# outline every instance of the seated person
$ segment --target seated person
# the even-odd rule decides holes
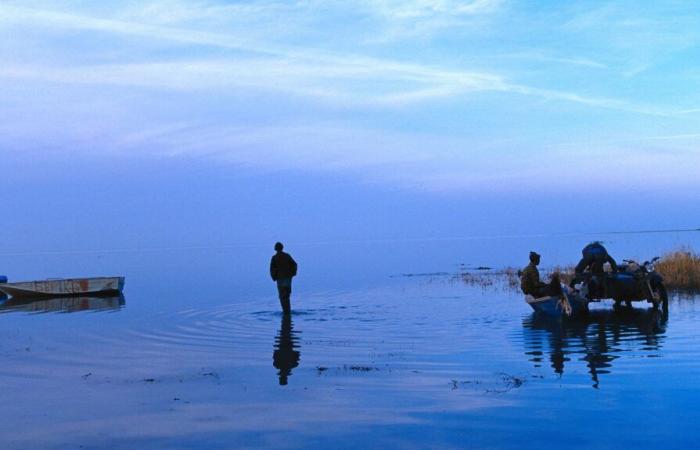
[[[524,294],[532,296],[536,298],[560,295],[562,292],[558,273],[554,273],[549,284],[544,283],[540,280],[539,273],[537,266],[540,262],[541,256],[535,252],[530,252],[529,257],[530,261],[529,265],[525,267],[521,273],[521,288]]]

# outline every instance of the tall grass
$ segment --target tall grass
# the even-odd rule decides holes
[[[664,282],[667,288],[671,289],[695,291],[700,290],[700,254],[694,252],[688,248],[683,248],[666,254],[655,264],[655,270],[664,277]]]

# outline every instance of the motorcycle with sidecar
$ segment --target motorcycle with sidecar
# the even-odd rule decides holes
[[[633,301],[646,301],[652,304],[654,308],[668,308],[668,294],[661,275],[655,271],[654,264],[660,257],[656,257],[651,260],[640,264],[633,260],[624,260],[624,264],[619,264],[617,272],[606,272],[603,276],[595,275],[585,271],[580,280],[575,280],[574,287],[578,294],[586,298],[590,301],[599,301],[603,299],[613,299],[616,306],[620,306],[623,301],[629,307]]]

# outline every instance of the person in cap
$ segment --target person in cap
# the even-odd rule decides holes
[[[549,284],[542,282],[537,267],[540,262],[541,256],[532,250],[529,255],[530,263],[521,271],[521,289],[524,294],[538,298],[546,296],[557,295],[561,294],[561,287],[558,273],[554,273]]]
[[[272,257],[270,264],[270,273],[272,280],[276,282],[281,306],[284,314],[291,314],[291,309],[290,298],[292,290],[292,279],[297,273],[297,264],[293,258],[287,253],[283,251],[283,243],[277,242],[274,247],[276,253]]]

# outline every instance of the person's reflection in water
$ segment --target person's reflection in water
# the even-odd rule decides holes
[[[287,385],[287,380],[291,373],[292,369],[299,365],[300,355],[298,339],[294,331],[290,314],[283,314],[281,322],[280,331],[278,335],[275,339],[275,349],[273,355],[273,366],[278,369],[279,385]]]

